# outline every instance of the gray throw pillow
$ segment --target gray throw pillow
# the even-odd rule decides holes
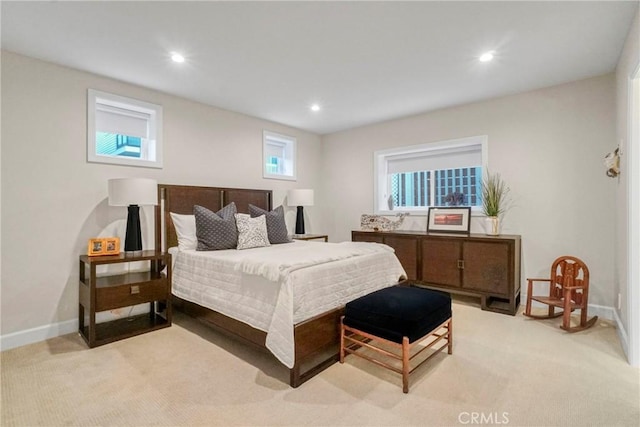
[[[197,251],[204,251],[228,249],[235,249],[237,245],[238,235],[234,216],[237,212],[236,205],[232,202],[216,213],[202,206],[195,205],[193,209],[196,225]]]
[[[249,212],[252,218],[258,217],[261,215],[265,215],[269,242],[272,244],[289,243],[292,241],[289,238],[284,216],[284,208],[280,206],[270,212],[249,203]]]

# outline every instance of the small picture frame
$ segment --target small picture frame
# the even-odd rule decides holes
[[[103,254],[104,248],[103,243],[103,239],[99,238],[91,238],[93,239],[89,239],[88,246],[88,255],[91,256],[98,256]]]
[[[95,238],[89,239],[88,246],[88,256],[115,255],[119,254],[120,250],[120,239],[117,237],[109,237],[107,238]]]
[[[463,233],[469,234],[470,230],[471,207],[430,207],[428,213],[427,232]]]
[[[104,250],[103,255],[115,255],[119,254],[120,250],[120,239],[117,237],[110,237],[108,238],[104,238],[103,240],[103,244]]]

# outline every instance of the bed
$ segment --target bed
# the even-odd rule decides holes
[[[289,382],[292,387],[297,387],[338,360],[339,346],[339,320],[346,302],[378,289],[393,285],[405,276],[405,272],[390,248],[383,245],[351,242],[333,243],[296,241],[289,243],[245,250],[195,251],[177,249],[177,235],[170,213],[191,214],[196,203],[215,212],[233,201],[239,212],[247,213],[250,204],[268,211],[272,210],[272,191],[259,190],[171,185],[160,184],[158,188],[160,204],[156,208],[156,247],[173,253],[172,300],[174,307],[208,325],[271,352],[289,371]],[[274,259],[287,260],[275,267],[271,264]]]

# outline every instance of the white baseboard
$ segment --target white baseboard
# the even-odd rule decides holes
[[[0,336],[0,351],[6,350],[37,342],[78,331],[79,323],[78,319],[65,321],[51,324],[27,330]],[[134,306],[125,307],[103,312],[96,313],[96,323],[105,322],[121,318],[144,313],[149,311],[149,304],[145,303]]]
[[[46,325],[31,329],[8,334],[0,336],[0,351],[8,350],[14,348],[42,341],[78,331],[78,320],[76,319]]]
[[[600,318],[619,322],[617,315],[613,307],[611,307],[593,304],[588,304],[588,313],[589,317],[596,315]],[[526,293],[521,293],[521,297],[520,303],[523,307],[526,303],[527,297]],[[547,306],[532,300],[532,307],[540,308],[543,307],[547,307]]]
[[[629,353],[629,347],[628,336],[624,326],[616,310],[612,310],[614,311],[614,316],[616,324],[617,333],[621,343],[624,353],[628,359]]]
[[[602,319],[606,319],[608,320],[615,321],[616,316],[615,311],[613,307],[601,306],[602,305],[588,304],[588,317],[590,318],[595,315]]]
[[[78,331],[78,319],[68,320],[69,321],[60,322],[0,336],[0,351],[8,350],[14,348],[42,341]],[[589,316],[597,315],[601,318],[616,321],[618,334],[626,355],[628,352],[628,337],[620,319],[615,310],[611,307],[589,304]],[[526,301],[526,295],[521,295],[521,301]]]

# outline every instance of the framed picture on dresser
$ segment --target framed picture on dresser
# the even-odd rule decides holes
[[[430,207],[428,213],[427,232],[465,233],[468,234],[470,231],[470,227],[471,207]]]

